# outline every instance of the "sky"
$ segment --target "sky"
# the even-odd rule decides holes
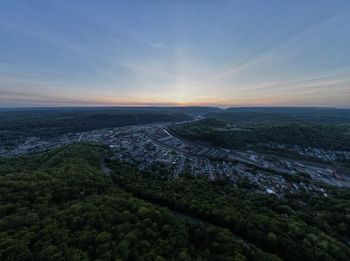
[[[350,0],[310,0],[306,1],[280,0],[138,0],[121,1],[73,0],[0,0],[0,107],[81,106],[116,106],[121,105],[144,106],[174,106],[195,105],[228,107],[233,106],[325,106],[350,107]]]

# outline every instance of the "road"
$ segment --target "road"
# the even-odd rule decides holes
[[[85,134],[86,133],[81,133],[78,139],[79,143],[80,142]]]

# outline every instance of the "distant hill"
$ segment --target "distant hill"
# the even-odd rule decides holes
[[[341,110],[343,109],[338,109],[334,107],[231,107],[224,110],[226,112],[255,112],[276,113],[303,113],[308,112],[306,113],[321,111],[326,111]]]
[[[248,108],[229,108],[221,112],[208,113],[204,116],[238,124],[260,124],[283,123],[298,123],[321,124],[350,124],[350,109],[325,108],[307,107],[303,108],[289,107],[252,107]]]

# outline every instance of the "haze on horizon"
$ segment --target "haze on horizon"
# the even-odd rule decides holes
[[[327,106],[350,107],[350,1],[344,0],[280,1],[276,0],[262,1],[211,1],[207,0],[171,1],[93,1],[43,0],[39,1],[11,0],[0,0],[0,107],[57,106],[164,105],[261,106]]]

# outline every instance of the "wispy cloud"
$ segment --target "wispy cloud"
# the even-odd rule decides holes
[[[169,79],[179,81],[185,81],[188,83],[194,83],[194,81],[192,81],[189,79],[179,76],[175,74],[169,73],[159,69],[153,66],[147,65],[135,64],[127,63],[123,63],[123,65],[129,68],[138,72],[141,72],[149,75],[153,75]]]
[[[294,53],[300,42],[306,39],[319,32],[326,26],[330,24],[334,23],[344,16],[337,16],[327,19],[322,22],[312,26],[306,30],[300,33],[293,36],[280,44],[269,50],[261,54],[256,57],[241,64],[233,66],[210,77],[207,81],[212,81],[228,77],[231,77],[248,70],[255,66],[259,65],[263,65],[267,62],[286,54],[289,56]]]
[[[111,27],[109,32],[114,38],[112,39],[127,43],[126,36],[129,40],[129,44],[133,42],[137,42],[138,43],[152,48],[159,49],[166,49],[165,43],[159,42],[154,42],[142,36],[129,28],[119,20],[118,20],[116,16],[110,17],[106,12],[102,13],[97,10],[93,11],[95,15],[91,15],[91,13],[87,14],[83,8],[73,8],[71,4],[67,4],[62,1],[54,1],[50,0],[51,4],[53,4],[57,7],[65,9],[75,13],[77,15],[93,24],[100,26],[106,26]],[[121,33],[124,34],[124,38],[115,38],[114,32],[117,31],[119,36]],[[103,20],[98,18],[103,16]]]
[[[165,47],[164,43],[160,42],[152,42],[147,40],[139,34],[136,33],[130,30],[131,29],[127,30],[126,31],[126,27],[122,27],[124,28],[124,33],[126,33],[129,37],[131,39],[134,41],[156,49],[165,49]]]
[[[84,48],[80,44],[76,44],[72,42],[59,38],[49,34],[42,33],[29,29],[25,27],[20,27],[14,24],[6,23],[1,23],[0,26],[2,26],[17,32],[40,40],[59,47],[63,48],[72,52],[73,53],[77,53],[100,59],[107,61],[111,65],[115,65],[124,67],[133,71],[139,72],[146,73],[150,75],[156,75],[170,79],[176,80],[180,80],[182,79],[175,74],[169,73],[162,70],[158,69],[153,66],[128,62],[124,62],[123,59],[118,60],[115,55],[111,55],[105,54]],[[148,42],[135,34],[130,34],[131,37],[141,43],[153,48],[164,49],[164,45],[161,43],[154,43]],[[98,66],[98,64],[93,64],[94,67]]]
[[[66,41],[61,38],[60,39],[51,35],[42,33],[38,33],[37,31],[26,28],[23,26],[18,26],[14,24],[3,22],[0,25],[1,26],[10,29],[13,31],[24,34],[28,36],[36,38],[46,42],[66,49],[75,52],[103,59],[111,60],[111,57],[106,55],[83,48],[80,45],[72,43],[73,42]]]
[[[321,72],[299,76],[295,76],[290,78],[284,78],[271,81],[267,82],[264,82],[256,84],[247,84],[236,88],[239,89],[243,89],[248,91],[259,90],[270,89],[274,87],[278,87],[280,89],[288,89],[292,87],[299,87],[318,86],[336,84],[346,82],[349,80],[348,73],[350,70],[350,66],[345,66],[347,67],[342,67],[334,69],[329,71]]]

